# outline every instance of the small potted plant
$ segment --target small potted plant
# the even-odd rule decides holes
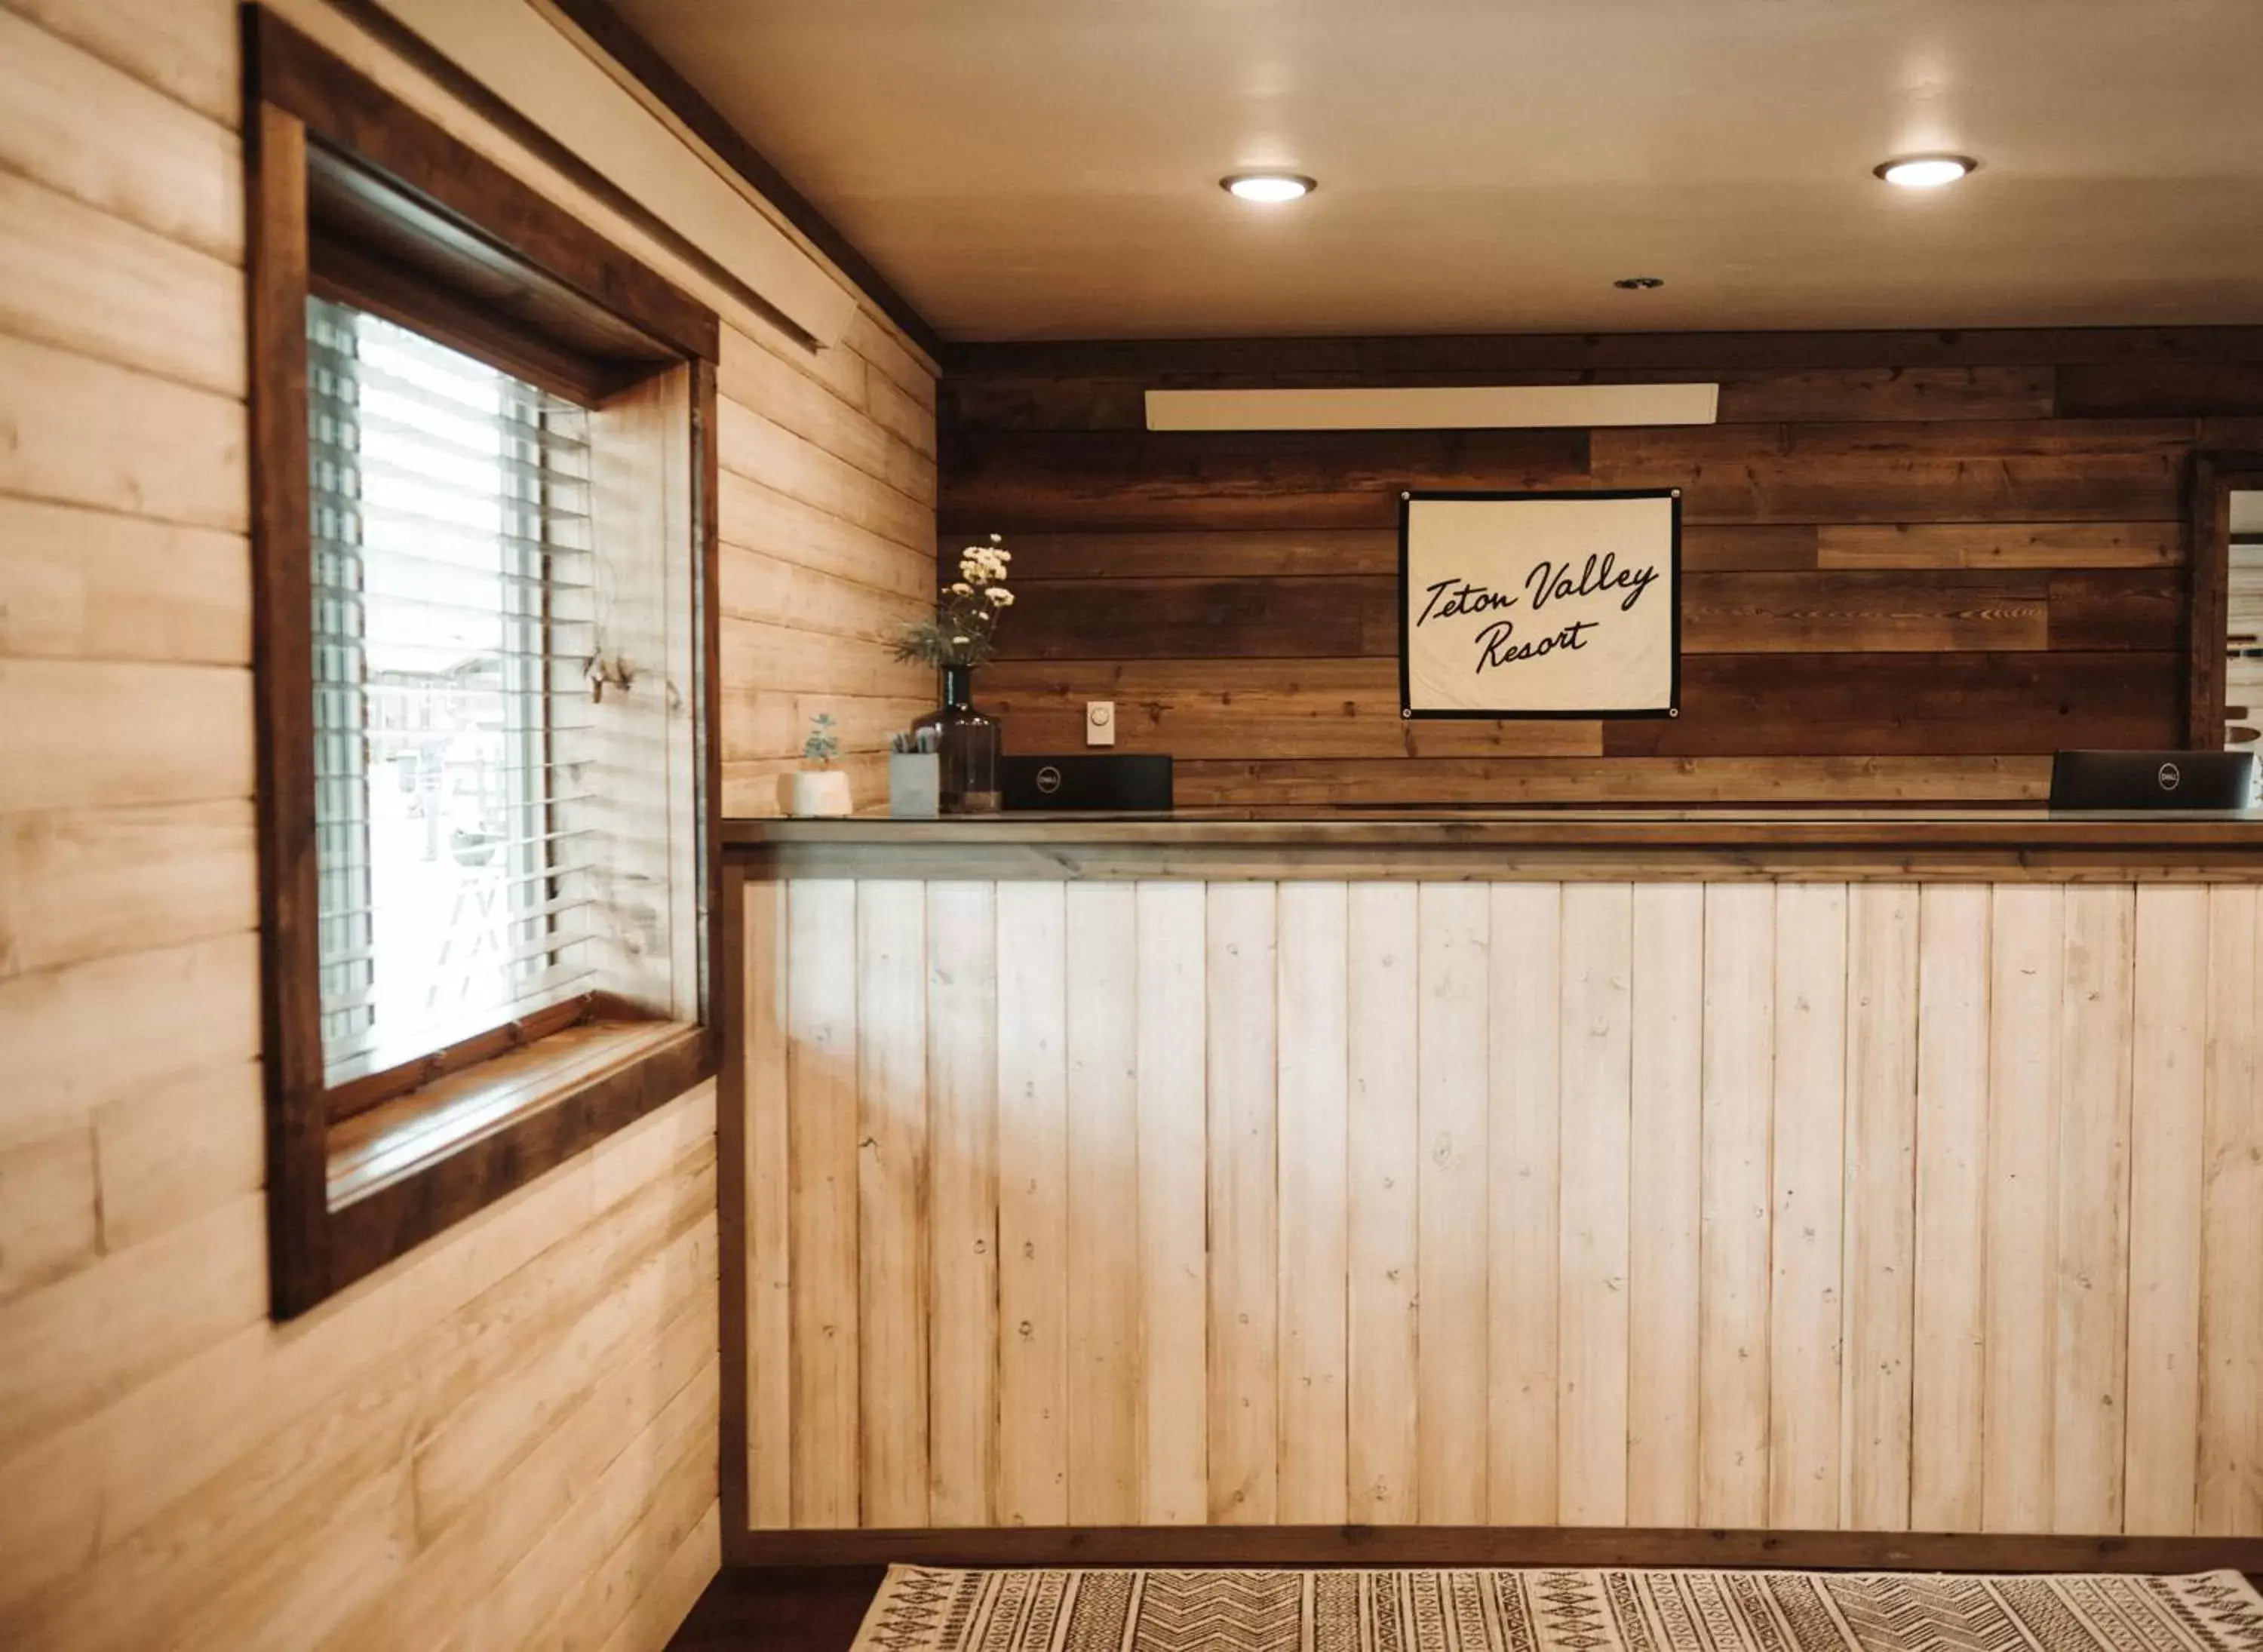
[[[831,766],[839,754],[839,738],[831,714],[821,713],[813,717],[811,731],[805,741],[801,754],[807,766],[782,777],[784,784],[781,802],[786,814],[794,817],[843,816],[852,813],[852,800],[847,774]]]

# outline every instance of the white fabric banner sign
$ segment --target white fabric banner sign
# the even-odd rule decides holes
[[[1402,704],[1407,716],[1668,715],[1676,709],[1679,677],[1679,494],[1656,492],[1534,495],[1409,495],[1402,505]]]

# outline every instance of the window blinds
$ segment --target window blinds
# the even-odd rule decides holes
[[[2263,492],[2240,490],[2230,496],[2231,538],[2229,546],[2225,744],[2229,750],[2263,750]]]
[[[321,1007],[326,1083],[333,1084],[390,1068],[592,988],[588,797],[593,763],[589,682],[597,617],[586,410],[378,316],[319,298],[308,306],[315,771]]]

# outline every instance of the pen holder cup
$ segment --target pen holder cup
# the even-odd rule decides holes
[[[895,818],[936,819],[940,810],[941,763],[939,753],[890,753],[887,766],[889,812]]]

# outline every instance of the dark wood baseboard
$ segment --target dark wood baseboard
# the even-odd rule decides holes
[[[737,1535],[726,1559],[730,1565],[808,1567],[900,1563],[983,1566],[1656,1566],[1948,1571],[2188,1573],[2227,1569],[2263,1576],[2263,1537],[2157,1537],[1573,1527],[1149,1526],[751,1532]]]

